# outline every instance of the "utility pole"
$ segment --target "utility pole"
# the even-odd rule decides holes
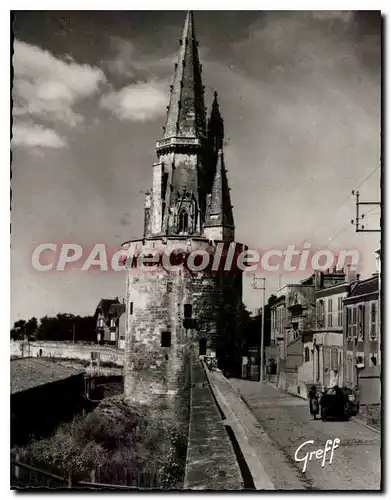
[[[75,343],[75,323],[73,323],[73,343]]]
[[[360,228],[359,220],[363,220],[366,214],[360,214],[360,206],[366,205],[373,206],[381,206],[381,202],[360,202],[360,195],[359,191],[352,190],[352,195],[356,197],[356,217],[354,221],[352,218],[351,222],[355,227],[356,233],[363,232],[367,233],[371,232],[375,232],[380,233],[382,228],[374,229],[366,229],[363,223]],[[379,278],[379,296],[378,301],[380,307],[381,302],[381,294],[380,275]],[[356,349],[356,345],[357,339],[354,343],[353,352],[353,360],[355,359]],[[380,323],[380,312],[381,308],[379,307],[379,325]],[[358,375],[357,377],[356,384],[358,384]],[[380,250],[381,248],[381,240],[380,242]]]
[[[356,226],[355,227],[356,232],[381,232],[381,229],[365,229],[365,227],[362,223],[360,227],[360,220],[364,219],[365,215],[366,214],[360,214],[360,206],[365,205],[379,206],[382,204],[379,202],[360,202],[360,195],[359,191],[354,191],[353,189],[352,194],[352,195],[356,197],[356,218],[351,220],[351,223]]]
[[[264,379],[264,334],[265,312],[265,306],[266,284],[266,278],[256,278],[254,274],[253,279],[253,289],[258,290],[263,290],[263,305],[262,309],[261,328],[261,334],[260,357],[260,381],[262,384],[265,380]]]

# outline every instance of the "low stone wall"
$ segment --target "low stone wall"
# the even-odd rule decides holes
[[[269,375],[267,376],[267,380],[270,384],[274,385],[277,385],[277,381],[278,379],[277,375]]]
[[[243,490],[243,484],[240,471],[232,445],[223,424],[221,416],[215,402],[204,371],[199,360],[193,357],[191,374],[192,378],[190,420],[184,489],[197,490]]]
[[[100,352],[100,363],[109,363],[118,366],[124,366],[124,351],[118,348],[87,343],[57,342],[33,341],[34,342],[14,341],[10,341],[10,355],[13,357],[40,357],[60,359],[76,359],[90,361],[92,352]]]
[[[298,377],[299,393],[298,395],[304,399],[307,399],[308,390],[311,385],[317,385],[313,381],[313,360],[311,360],[298,367]]]
[[[280,371],[278,378],[278,388],[283,391],[296,396],[300,395],[299,390],[298,380],[298,376],[297,372]]]
[[[360,404],[359,412],[359,416],[365,419],[368,425],[373,425],[377,427],[381,427],[381,404],[377,404],[365,405]]]
[[[86,375],[95,376],[102,376],[106,377],[117,376],[123,376],[123,366],[99,366],[99,370],[97,366],[91,366],[91,364],[84,360],[77,359],[57,358],[45,358],[51,360],[52,362],[62,364],[60,365],[70,367],[78,369],[84,370]]]

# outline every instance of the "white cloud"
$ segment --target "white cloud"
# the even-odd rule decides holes
[[[58,59],[49,52],[35,46],[16,40],[14,44],[14,54],[13,58],[14,74],[13,92],[14,106],[14,114],[18,116],[35,116],[64,123],[71,126],[75,126],[83,121],[82,115],[74,112],[72,107],[78,100],[94,94],[98,89],[100,84],[106,82],[106,77],[101,69],[85,64],[77,64],[68,56],[64,56],[64,60]]]
[[[142,53],[139,48],[130,41],[117,37],[111,37],[111,46],[114,54],[112,58],[103,62],[107,67],[108,71],[114,75],[125,76],[129,78],[146,79],[165,77],[172,74],[174,64],[177,58],[177,52],[165,57],[158,57],[154,54],[150,54]]]
[[[138,83],[127,86],[117,92],[113,91],[103,96],[100,102],[101,106],[109,110],[122,120],[139,121],[145,121],[159,117],[164,115],[168,99],[168,94],[166,82],[160,82],[153,81],[146,83]]]
[[[161,57],[155,53],[147,53],[138,45],[119,37],[111,37],[112,58],[100,61],[109,73],[116,77],[125,78],[134,82],[117,91],[111,91],[102,96],[100,103],[102,107],[107,109],[122,120],[139,121],[145,121],[164,116],[166,112],[166,107],[169,102],[169,86],[172,82],[174,71],[174,66],[178,56],[177,52]],[[204,48],[201,53],[201,58],[206,59],[207,49]]]
[[[66,146],[66,141],[62,138],[53,130],[37,124],[29,123],[16,123],[13,127],[13,133],[12,144],[16,146],[27,147],[61,148]]]

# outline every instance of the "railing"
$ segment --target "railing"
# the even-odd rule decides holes
[[[35,488],[39,487],[50,488],[68,488],[72,487],[72,481],[61,476],[40,469],[27,464],[22,463],[17,460],[11,460],[11,488]]]
[[[89,488],[100,489],[132,490],[155,489],[158,487],[157,475],[155,471],[131,470],[124,470],[125,473],[121,479],[133,484],[123,484],[101,483],[96,481],[96,470],[90,470],[90,481],[84,481],[78,480],[70,473],[65,477],[19,461],[11,458],[11,488],[15,489],[24,488],[37,488],[60,489],[68,488],[75,489]]]

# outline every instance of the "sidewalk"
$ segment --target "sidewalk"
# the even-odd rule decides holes
[[[378,433],[381,433],[381,425],[380,423],[374,424],[368,424],[367,422],[367,418],[360,414],[356,415],[350,419]]]
[[[251,473],[257,490],[273,489],[304,490],[310,487],[305,480],[291,465],[289,460],[282,451],[276,448],[262,428],[251,410],[243,400],[235,387],[218,371],[207,372],[212,388],[234,432]],[[282,401],[285,397],[273,388],[265,385],[266,391],[271,396],[276,394]]]

